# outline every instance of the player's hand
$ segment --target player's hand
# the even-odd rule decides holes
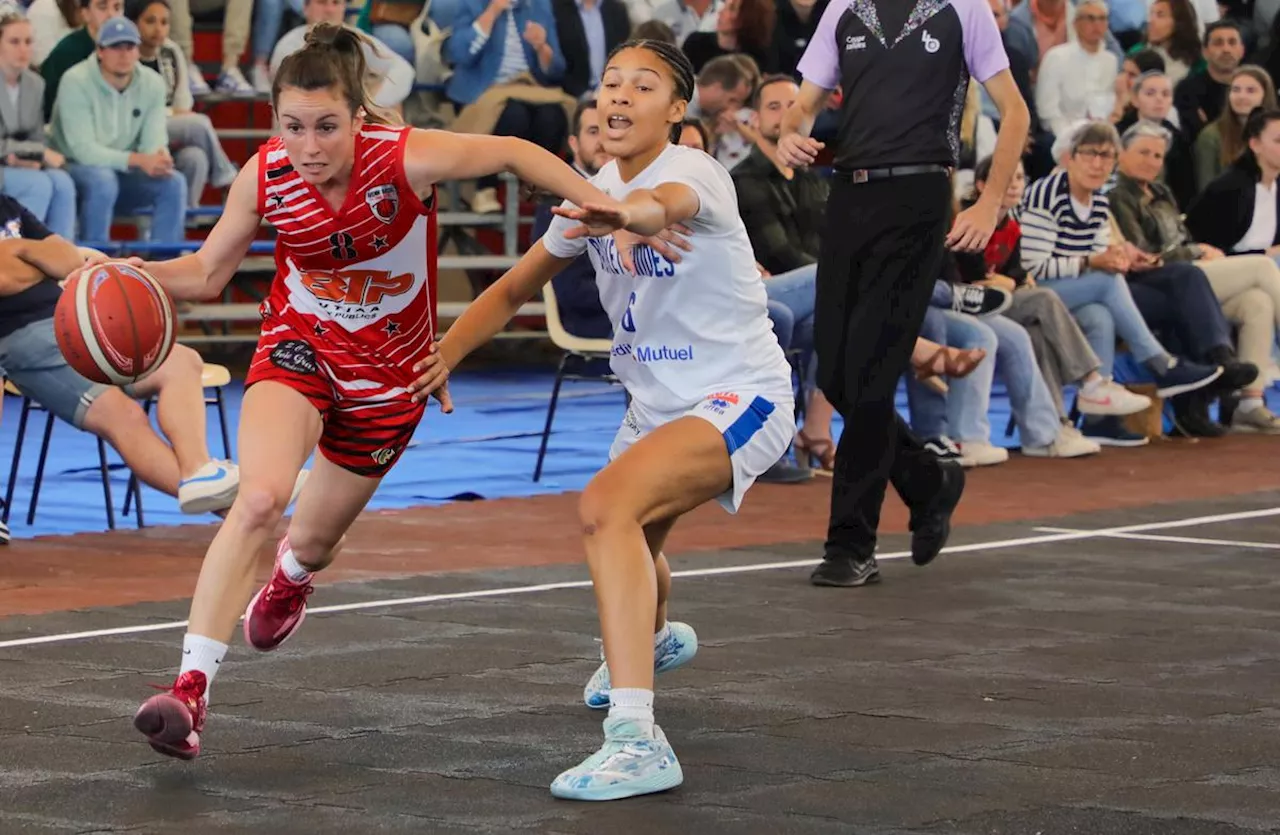
[[[675,224],[650,237],[639,238],[637,242],[647,245],[653,249],[673,264],[679,263],[682,259],[681,251],[689,252],[693,249],[688,239],[692,234],[692,230],[683,224]],[[619,234],[627,235],[631,233],[623,232],[615,233],[615,242]]]
[[[439,342],[431,346],[429,355],[414,366],[413,371],[421,375],[408,386],[412,402],[421,402],[433,395],[440,402],[442,413],[451,413],[453,409],[451,398],[447,386],[450,369],[439,349]]]
[[[1221,259],[1226,257],[1223,251],[1211,245],[1203,243],[1199,245],[1201,256],[1201,260],[1209,261]]]
[[[602,237],[624,229],[630,221],[629,213],[621,203],[610,205],[588,203],[580,207],[571,206],[567,207],[558,206],[552,207],[553,214],[579,221],[581,225],[566,231],[565,238],[572,239],[587,237]]]
[[[778,158],[789,167],[803,167],[812,164],[816,159],[819,152],[824,148],[825,144],[810,137],[805,137],[795,133],[790,133],[782,137],[778,145]]]
[[[956,216],[953,226],[946,239],[946,246],[952,249],[971,252],[984,250],[995,228],[998,218],[998,204],[993,201],[988,205],[980,201]]]
[[[140,257],[131,257],[124,259],[114,258],[98,251],[85,248],[80,248],[86,258],[83,265],[70,273],[58,283],[63,287],[71,280],[76,277],[84,274],[105,263],[123,263],[138,268],[144,268],[145,262]]]

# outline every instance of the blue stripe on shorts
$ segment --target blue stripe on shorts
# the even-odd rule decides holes
[[[775,409],[774,403],[760,396],[756,396],[741,416],[723,432],[727,448],[730,455],[747,444],[751,439],[763,426],[765,422]]]

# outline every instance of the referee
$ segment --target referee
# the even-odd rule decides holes
[[[1000,201],[1021,157],[1030,117],[1012,76],[996,22],[986,0],[833,0],[825,11],[798,67],[803,79],[799,98],[786,117],[777,151],[786,166],[810,165],[825,145],[810,137],[813,123],[837,85],[843,88],[833,182],[817,273],[815,332],[819,385],[845,421],[836,456],[825,558],[810,579],[818,585],[856,586],[879,578],[874,555],[881,506],[890,477],[911,511],[913,561],[921,565],[933,559],[945,544],[951,514],[963,488],[963,472],[954,464],[944,465],[923,448],[896,413],[894,398],[948,248],[982,251],[995,227]],[[1000,126],[990,179],[977,204],[956,216],[948,234],[952,201],[950,172],[957,162],[961,113],[970,76],[983,84],[1000,112]]]

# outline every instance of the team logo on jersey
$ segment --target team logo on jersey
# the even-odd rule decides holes
[[[411,273],[394,274],[385,270],[312,270],[300,274],[301,284],[330,312],[338,306],[346,307],[348,314],[354,309],[366,309],[372,319],[379,311],[379,305],[388,297],[404,294],[414,286],[414,277]]]
[[[374,216],[385,224],[390,224],[394,219],[398,211],[399,201],[398,192],[395,186],[390,183],[369,188],[365,193],[365,200]]]
[[[927,30],[923,30],[922,35],[922,42],[926,51],[931,54],[939,51],[941,45],[939,40],[928,33]]]
[[[394,458],[396,454],[396,450],[389,448],[381,448],[370,453],[371,457],[376,464],[380,466],[384,466]]]

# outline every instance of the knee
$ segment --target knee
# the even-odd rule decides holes
[[[157,371],[157,375],[164,373],[166,379],[200,379],[203,372],[203,360],[199,353],[186,345],[174,344],[169,356]]]
[[[229,523],[233,519],[241,526],[248,529],[272,531],[283,515],[291,495],[291,489],[284,489],[268,482],[254,483],[246,483],[242,482],[228,519]]]
[[[582,533],[585,538],[592,538],[604,530],[626,520],[629,515],[625,507],[611,491],[601,485],[597,478],[588,484],[580,497],[578,504],[578,513]]]
[[[149,419],[137,402],[128,397],[122,390],[113,388],[105,391],[96,398],[85,413],[80,428],[102,438],[118,448],[118,441],[124,437],[150,431]]]
[[[73,199],[76,192],[75,183],[67,172],[59,169],[48,169],[47,175],[51,185],[51,192],[55,195]]]
[[[119,182],[115,172],[105,167],[91,166],[83,168],[79,178],[80,184],[88,197],[107,199],[114,203],[119,191]]]

